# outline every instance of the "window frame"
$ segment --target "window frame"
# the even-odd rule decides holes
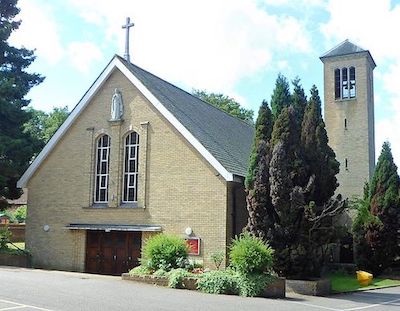
[[[356,69],[354,65],[349,67],[335,68],[334,71],[334,96],[335,100],[350,100],[356,98]]]
[[[139,164],[140,156],[139,158],[140,146],[140,137],[139,133],[135,131],[132,131],[125,135],[124,141],[123,156],[123,165],[122,188],[122,196],[121,201],[123,205],[132,205],[137,206],[138,199],[139,177]],[[131,167],[130,161],[134,161],[134,170],[130,171]],[[130,199],[130,189],[133,189],[133,200]],[[133,178],[133,186],[130,185],[130,178]],[[135,135],[135,143],[131,143],[133,142],[132,135]],[[132,157],[132,148],[134,148],[134,157]],[[129,139],[129,144],[127,143]]]
[[[96,138],[96,151],[95,174],[93,200],[93,204],[109,204],[109,185],[110,163],[111,139],[110,135],[104,134]],[[105,163],[106,173],[102,173],[102,163]],[[104,200],[101,200],[101,190],[105,190]],[[106,147],[104,145],[104,138],[108,139]],[[104,151],[106,153],[106,157],[104,160],[103,158]],[[103,176],[105,181],[102,187],[102,182]]]

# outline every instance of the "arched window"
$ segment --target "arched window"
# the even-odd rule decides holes
[[[123,191],[123,196],[122,203],[132,203],[137,202],[138,178],[138,171],[139,149],[139,136],[135,131],[126,136],[125,143],[124,168]]]
[[[347,68],[343,68],[342,71],[342,98],[344,98],[344,99],[349,97],[348,79],[348,70]]]
[[[340,69],[335,69],[335,74],[334,72],[335,78],[335,99],[341,99],[341,84]]]
[[[350,85],[350,98],[355,98],[356,96],[356,84],[355,69],[354,67],[350,67],[349,69]]]
[[[95,186],[94,203],[107,203],[108,201],[109,170],[110,146],[111,141],[109,135],[103,135],[97,140],[96,157],[96,165],[95,182]]]

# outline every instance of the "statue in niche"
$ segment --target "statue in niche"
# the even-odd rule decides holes
[[[123,105],[122,96],[121,92],[117,89],[116,88],[112,97],[111,106],[111,120],[121,120],[124,111],[123,110]]]

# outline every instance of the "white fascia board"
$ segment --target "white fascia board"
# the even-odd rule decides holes
[[[22,188],[26,187],[27,183],[31,177],[35,172],[40,165],[52,150],[58,142],[80,114],[82,110],[86,107],[90,100],[107,79],[115,67],[115,64],[117,59],[116,56],[106,67],[100,75],[95,81],[71,112],[68,117],[37,156],[28,168],[17,182],[17,187]]]
[[[226,181],[233,181],[233,174],[226,170],[218,160],[206,149],[180,121],[167,109],[165,107],[145,86],[122,62],[118,60],[116,66],[132,83],[153,105],[178,131],[212,166]]]
[[[186,129],[158,100],[134,75],[117,57],[114,57],[71,112],[65,122],[60,127],[45,146],[25,172],[17,182],[17,187],[21,188],[26,187],[28,181],[51,151],[87,105],[116,67],[138,88],[138,89],[154,106],[188,141],[217,171],[227,181],[233,181],[233,174],[227,171],[215,157]]]

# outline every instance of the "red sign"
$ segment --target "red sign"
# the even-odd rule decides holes
[[[189,255],[199,255],[200,253],[200,238],[188,238],[187,237],[186,242],[189,247]]]

